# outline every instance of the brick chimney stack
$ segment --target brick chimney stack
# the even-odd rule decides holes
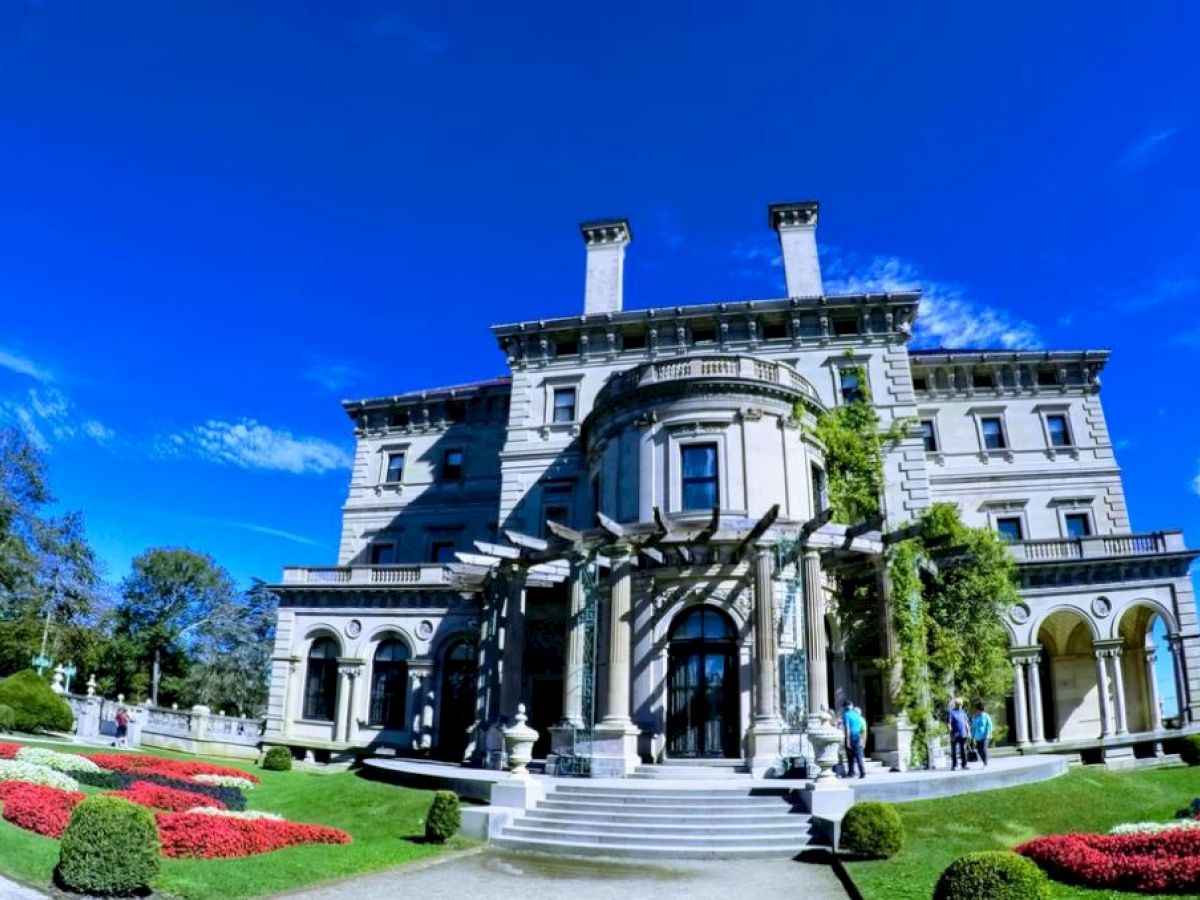
[[[625,248],[632,238],[629,221],[624,218],[591,221],[581,223],[580,228],[586,247],[585,314],[591,314],[622,311],[623,306],[623,267]]]
[[[820,296],[824,294],[815,234],[818,217],[819,204],[816,200],[786,203],[774,203],[769,206],[769,219],[771,227],[777,231],[781,245],[787,292],[788,297],[805,297]]]

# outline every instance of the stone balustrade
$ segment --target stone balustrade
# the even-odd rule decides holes
[[[1111,558],[1180,552],[1186,550],[1183,535],[1178,531],[1166,531],[1134,534],[1097,535],[1075,538],[1031,540],[1014,542],[1008,546],[1011,554],[1020,562],[1045,562],[1049,561]]]
[[[315,567],[285,567],[283,574],[283,585],[335,586],[439,586],[451,583],[451,571],[448,565],[437,563],[429,564]]]
[[[815,403],[820,404],[819,396],[813,385],[791,366],[780,362],[730,354],[726,355],[698,355],[663,360],[641,365],[611,378],[597,400],[597,407],[622,395],[653,384],[688,379],[724,378],[740,379],[777,385],[799,393]]]

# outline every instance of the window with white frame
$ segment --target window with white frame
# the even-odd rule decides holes
[[[1008,448],[1008,443],[1005,431],[1003,417],[998,415],[985,415],[978,418],[981,442],[985,450],[1004,450]]]
[[[844,403],[851,403],[863,400],[865,396],[862,374],[858,368],[845,368],[840,370],[839,377],[840,394]]]
[[[458,480],[462,479],[464,454],[463,450],[458,448],[452,448],[444,450],[441,471],[441,478],[444,480]]]
[[[995,528],[1001,539],[1007,542],[1018,542],[1024,540],[1024,530],[1022,516],[1002,515],[994,517]]]
[[[683,510],[707,510],[719,505],[718,473],[718,451],[716,443],[683,444],[680,449],[681,463],[681,493]]]
[[[575,387],[558,387],[553,390],[553,402],[552,421],[556,423],[567,423],[574,422],[576,418],[576,403],[577,391]]]
[[[371,565],[390,565],[395,563],[396,559],[396,545],[391,542],[375,542],[370,545],[369,554],[369,560]]]
[[[925,452],[936,452],[940,450],[934,419],[921,419],[919,423],[924,448]]]
[[[1088,512],[1069,512],[1063,514],[1063,524],[1066,537],[1076,539],[1090,536],[1092,533],[1091,518]]]
[[[384,482],[388,484],[398,484],[402,482],[406,457],[406,453],[401,450],[387,452],[384,476]]]
[[[1050,413],[1045,416],[1045,424],[1050,446],[1054,448],[1067,448],[1074,446],[1066,413]]]

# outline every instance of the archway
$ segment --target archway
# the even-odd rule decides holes
[[[1173,659],[1166,645],[1166,635],[1172,629],[1158,609],[1147,604],[1136,604],[1122,613],[1117,626],[1117,636],[1121,641],[1121,654],[1118,661],[1122,668],[1128,726],[1130,731],[1153,731],[1163,728],[1163,719],[1178,716],[1177,690]]]
[[[1068,740],[1097,738],[1102,734],[1101,696],[1098,682],[1093,629],[1081,613],[1071,610],[1059,610],[1052,613],[1041,623],[1036,640],[1044,649],[1039,664],[1040,697],[1029,697],[1029,703],[1041,702],[1043,734],[1032,734],[1035,740]],[[1104,697],[1105,709],[1112,709]],[[1032,730],[1036,729],[1036,715]]]
[[[711,607],[698,607],[681,614],[672,627],[668,656],[667,752],[670,757],[715,758],[739,758],[739,696],[736,631],[732,621],[723,613]]]
[[[442,661],[438,739],[438,750],[441,757],[448,760],[462,761],[468,742],[468,731],[475,720],[475,708],[477,665],[477,649],[473,640],[461,639],[452,643],[443,654]]]
[[[303,701],[303,718],[314,721],[334,722],[336,712],[338,681],[338,659],[342,650],[336,639],[330,636],[319,636],[312,642],[307,655],[307,660]]]
[[[377,644],[372,663],[368,716],[368,725],[400,730],[405,727],[406,696],[408,689],[408,661],[411,656],[408,646],[396,636],[388,636]]]

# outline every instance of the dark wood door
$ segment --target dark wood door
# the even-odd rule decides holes
[[[440,689],[440,714],[437,755],[443,759],[457,762],[462,760],[468,743],[468,730],[475,720],[476,679],[477,675],[476,647],[472,642],[460,641],[453,646],[445,653]]]
[[[738,723],[739,718],[736,647],[726,642],[688,641],[672,644],[669,654],[668,696],[668,755],[677,758],[739,758]]]

